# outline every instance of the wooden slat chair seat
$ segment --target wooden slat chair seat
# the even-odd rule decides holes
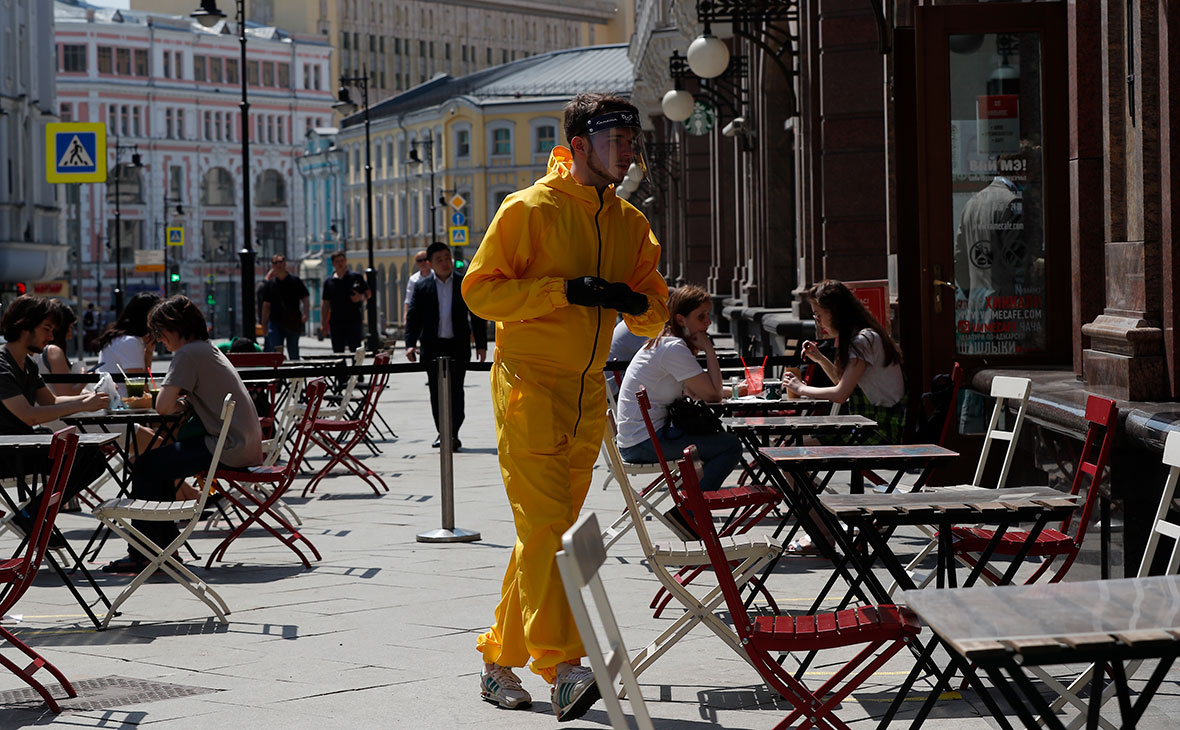
[[[331,418],[317,417],[309,436],[311,443],[325,451],[329,457],[328,462],[306,484],[300,496],[306,497],[310,493],[314,493],[317,486],[336,465],[341,464],[368,484],[377,495],[381,493],[378,485],[388,493],[389,487],[380,476],[351,453],[355,447],[365,439],[373,420],[379,400],[389,377],[388,371],[372,375],[370,379],[363,406],[356,418]],[[379,366],[389,365],[390,354],[382,351],[374,359],[373,364]]]
[[[667,546],[653,543],[634,491],[621,468],[621,458],[614,440],[607,442],[608,455],[618,473],[624,474],[619,485],[642,553],[652,574],[685,611],[633,658],[634,673],[638,675],[650,666],[697,625],[702,625],[714,632],[723,643],[745,659],[739,639],[716,612],[724,600],[717,586],[699,596],[677,581],[673,571],[685,566],[711,565],[711,559],[701,542],[675,541]],[[783,542],[767,537],[755,537],[747,534],[727,536],[721,548],[728,560],[734,564],[733,575],[738,586],[743,587],[750,581],[757,581],[759,573],[778,558],[783,550]],[[772,605],[771,609],[777,612],[777,607]]]
[[[1088,481],[1081,513],[1078,518],[1076,530],[1070,531],[1072,517],[1065,519],[1059,529],[1046,529],[1035,535],[1025,531],[1007,531],[994,551],[994,555],[1016,555],[1032,539],[1029,554],[1046,558],[1027,580],[1026,584],[1034,583],[1047,573],[1058,557],[1063,560],[1048,582],[1058,582],[1064,578],[1080,552],[1094,506],[1097,502],[1117,424],[1117,406],[1113,400],[1092,395],[1088,397],[1085,417],[1089,423],[1079,462],[1076,468],[1070,493],[1075,496],[1082,495],[1083,483]],[[981,527],[961,527],[952,529],[952,544],[955,556],[970,565],[976,565],[976,555],[985,550],[995,534],[994,530]],[[993,583],[1000,579],[995,573],[985,568],[981,576]]]
[[[163,572],[188,590],[211,609],[220,622],[228,623],[229,608],[219,594],[176,558],[175,553],[186,542],[198,523],[208,497],[215,483],[220,459],[235,408],[235,402],[227,393],[220,412],[222,422],[209,467],[198,479],[200,487],[197,499],[176,501],[154,501],[123,498],[105,501],[93,511],[94,515],[148,559],[148,564],[123,590],[110,606],[102,622],[103,629],[107,627],[123,603],[158,570]],[[185,522],[179,535],[166,546],[158,546],[131,524],[132,520]]]
[[[712,566],[741,645],[752,665],[762,678],[792,706],[792,711],[775,728],[814,727],[823,730],[847,730],[848,726],[834,713],[844,699],[921,632],[920,620],[908,608],[891,605],[868,605],[841,611],[803,616],[751,616],[743,602],[729,558],[724,551],[699,485],[698,461],[695,447],[688,447],[679,465],[688,518],[694,524],[712,560]],[[851,660],[837,670],[818,688],[811,690],[778,662],[779,654],[865,645]]]
[[[770,484],[747,484],[720,488],[704,493],[703,499],[708,508],[713,511],[729,510],[731,514],[721,532],[722,536],[745,533],[755,526],[781,502],[783,496]],[[650,400],[645,388],[641,388],[635,395],[650,439],[673,498],[679,505],[682,500],[676,494],[676,462],[669,462],[664,453],[650,414]],[[661,588],[653,598],[650,607],[654,609],[654,616],[658,618],[670,600],[665,588]],[[687,584],[705,570],[704,566],[682,568],[676,579],[683,584]]]
[[[41,501],[23,552],[0,562],[0,584],[8,587],[0,596],[0,616],[7,614],[25,594],[33,582],[43,559],[60,509],[64,491],[71,471],[78,441],[76,430],[72,427],[56,432],[50,446],[49,456],[51,467]],[[76,697],[77,693],[65,675],[51,663],[4,627],[0,625],[0,641],[8,644],[26,657],[29,663],[22,667],[0,652],[0,665],[6,668],[35,690],[54,713],[61,713],[61,707],[47,689],[34,675],[43,668],[58,682],[69,697]]]
[[[629,730],[627,719],[614,688],[617,679],[621,678],[625,693],[630,693],[632,710],[638,730],[654,730],[620,631],[599,572],[606,558],[606,548],[601,539],[596,514],[590,513],[581,517],[562,537],[563,549],[556,554],[556,560],[570,607],[613,730]],[[590,616],[583,594],[584,588],[589,590],[602,626],[603,642]]]
[[[245,517],[221,542],[209,555],[205,567],[210,567],[214,560],[223,560],[228,547],[253,524],[262,527],[296,554],[304,565],[310,568],[310,562],[299,546],[300,542],[309,549],[316,560],[320,560],[321,556],[314,544],[277,511],[277,506],[298,475],[301,464],[309,447],[326,387],[326,380],[318,379],[307,385],[304,411],[294,430],[296,435],[291,456],[286,463],[265,465],[245,469],[223,468],[218,474],[226,486],[221,489],[227,500]]]

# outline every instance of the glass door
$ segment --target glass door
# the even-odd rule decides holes
[[[920,265],[923,369],[924,383],[936,372],[947,372],[956,360],[970,368],[988,365],[1026,365],[1069,362],[1070,340],[1070,227],[1068,185],[1068,86],[1065,39],[1066,19],[1064,3],[989,3],[985,5],[924,6],[917,9],[915,33],[919,255],[909,259]]]

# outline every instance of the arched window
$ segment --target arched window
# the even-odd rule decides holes
[[[255,205],[260,206],[286,206],[286,188],[285,181],[279,171],[268,169],[262,172],[258,179]]]
[[[108,203],[116,203],[116,187],[118,190],[118,199],[121,204],[140,204],[144,203],[143,194],[143,182],[141,170],[128,164],[120,164],[110,170],[108,174],[108,181],[106,185],[106,198]]]
[[[219,167],[208,170],[202,178],[200,194],[201,204],[209,206],[230,206],[235,205],[235,188],[233,179],[228,170]]]

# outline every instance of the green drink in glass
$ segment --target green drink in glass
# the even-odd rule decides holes
[[[129,378],[125,382],[126,389],[128,397],[134,398],[138,398],[144,395],[146,384],[146,380],[142,378],[133,379]]]

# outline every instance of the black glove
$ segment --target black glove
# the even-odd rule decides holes
[[[645,295],[635,292],[625,283],[607,283],[603,305],[629,315],[636,316],[640,315],[647,311],[649,303]]]
[[[585,276],[566,281],[566,295],[569,303],[588,307],[603,306],[608,282],[602,278],[591,276]]]

